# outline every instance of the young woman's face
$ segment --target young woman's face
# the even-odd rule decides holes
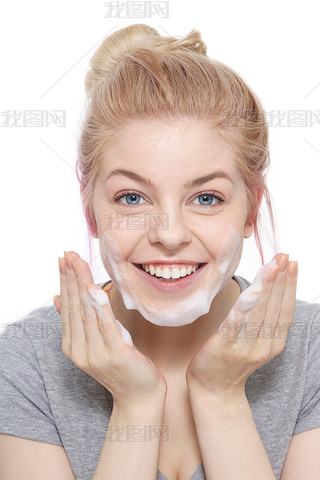
[[[209,311],[213,299],[231,279],[241,259],[243,240],[252,234],[252,228],[246,222],[248,204],[244,185],[227,143],[209,126],[199,121],[189,120],[166,122],[152,120],[147,122],[139,122],[126,126],[120,141],[106,150],[101,172],[95,188],[93,204],[99,238],[101,259],[110,277],[121,293],[126,309],[137,309],[145,319],[157,325],[174,326],[189,324]],[[156,277],[157,273],[165,277],[172,272],[183,278],[168,280]],[[142,264],[149,267],[149,274],[138,267]],[[188,276],[191,266],[200,267]]]

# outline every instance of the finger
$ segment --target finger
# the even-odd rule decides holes
[[[294,319],[294,314],[296,303],[297,280],[298,276],[298,261],[290,262],[287,270],[287,274],[284,291],[283,299],[280,312],[277,331],[275,337],[276,337],[275,344],[275,349],[279,349],[283,348],[287,338],[287,334],[289,330],[293,325]]]
[[[82,345],[85,340],[85,336],[80,306],[80,301],[78,285],[77,279],[74,271],[72,267],[72,257],[67,253],[69,252],[64,252],[65,259],[66,263],[66,270],[67,292],[68,300],[69,318],[71,330],[71,334],[72,340],[71,346],[72,350],[77,345]]]
[[[59,301],[60,317],[63,333],[63,349],[67,356],[70,354],[71,342],[72,338],[71,335],[71,331],[69,313],[66,275],[65,262],[63,258],[58,257],[59,264],[60,280],[60,296]]]
[[[122,338],[126,344],[132,347],[134,347],[132,338],[130,332],[123,327],[123,326],[117,319],[115,320],[119,328],[121,335]]]
[[[90,269],[87,263],[79,257],[70,259],[77,279],[80,302],[80,310],[87,347],[89,355],[90,356],[98,353],[97,349],[105,347],[104,339],[99,325],[99,321],[94,307],[92,304],[90,296],[87,291],[86,284],[94,282]]]
[[[78,281],[79,294],[82,306],[83,319],[84,329],[88,347],[90,349],[94,352],[96,352],[97,346],[101,343],[106,347],[101,329],[103,328],[97,313],[100,310],[96,308],[97,299],[96,296],[92,299],[87,289],[86,284],[93,284],[95,289],[99,292],[102,291],[101,300],[103,304],[108,303],[111,316],[111,326],[115,323],[119,330],[122,338],[127,345],[133,346],[131,335],[115,318],[107,295],[99,286],[95,285],[89,266],[79,255],[75,256],[71,251],[72,258],[71,262]],[[119,337],[116,331],[115,336]],[[92,300],[95,302],[92,304]]]
[[[257,336],[257,341],[266,340],[272,340],[275,338],[275,334],[277,327],[281,309],[287,274],[287,268],[289,256],[290,255],[286,254],[279,259],[279,271],[275,273],[275,277],[272,283],[272,289],[265,310],[264,314],[261,312],[263,316],[263,320]]]
[[[112,353],[116,352],[118,353],[120,348],[123,347],[124,342],[121,333],[119,326],[118,326],[110,305],[109,299],[106,293],[97,285],[90,283],[86,285],[86,287],[89,294],[91,303],[95,310],[98,318],[98,322],[101,330],[106,348]]]
[[[77,259],[75,260],[80,259],[81,259],[80,255],[76,252],[74,251],[68,251],[68,253],[72,256],[70,257]]]
[[[247,340],[251,339],[255,342],[263,320],[268,301],[271,294],[274,277],[279,268],[274,257],[273,260],[259,269],[252,284],[241,293],[226,319],[221,325],[218,332],[223,328],[228,330],[227,337],[231,342],[238,341],[243,337]],[[250,330],[248,335],[246,330],[249,325]]]
[[[53,298],[53,302],[55,306],[55,307],[59,314],[60,314],[59,299],[59,295],[55,295]]]
[[[250,332],[245,338],[259,343],[264,338],[273,338],[273,333],[279,317],[284,287],[284,283],[286,275],[285,271],[289,256],[288,254],[277,254],[269,264],[263,265],[257,274],[254,282],[250,288],[254,290],[249,295],[257,294],[256,304],[252,305],[251,310],[248,315],[250,322]]]

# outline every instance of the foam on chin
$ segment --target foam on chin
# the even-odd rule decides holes
[[[169,326],[176,327],[190,324],[209,311],[213,300],[218,293],[229,281],[236,269],[241,257],[243,240],[240,232],[229,225],[223,240],[220,244],[220,255],[214,259],[214,266],[207,264],[202,275],[201,285],[194,289],[193,293],[183,298],[172,298],[168,306],[154,307],[156,298],[148,300],[148,295],[141,291],[141,283],[137,283],[131,269],[129,273],[127,265],[115,240],[105,231],[100,239],[100,251],[103,264],[111,266],[109,274],[122,296],[124,304],[128,310],[135,309],[149,322],[159,326]]]

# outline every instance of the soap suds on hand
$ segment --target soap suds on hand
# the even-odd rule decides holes
[[[108,296],[100,287],[96,287],[98,288],[89,288],[87,289],[91,297],[91,299],[96,305],[97,306],[103,307],[105,305],[109,305],[110,307],[111,308]],[[120,332],[123,339],[126,344],[132,347],[133,347],[133,343],[132,338],[130,334],[116,318],[115,320]]]

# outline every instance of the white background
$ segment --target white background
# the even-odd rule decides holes
[[[169,18],[162,18],[158,12],[151,17],[132,17],[104,18],[108,11],[103,1],[57,0],[53,3],[31,0],[27,2],[19,1],[4,4],[0,17],[1,70],[0,101],[2,113],[8,110],[66,110],[67,127],[0,127],[1,145],[1,313],[0,324],[4,325],[19,319],[31,310],[52,303],[52,297],[59,292],[58,256],[63,256],[63,250],[75,250],[88,262],[86,223],[81,208],[78,182],[74,171],[79,124],[85,98],[83,82],[91,55],[105,36],[132,23],[143,23],[153,26],[163,35],[183,36],[194,28],[200,30],[209,56],[228,65],[239,73],[260,98],[266,111],[320,110],[319,26],[316,1],[295,2],[270,0],[265,3],[247,0],[218,2],[169,0]],[[320,283],[318,278],[320,233],[319,229],[320,119],[312,125],[289,127],[284,120],[283,127],[270,127],[271,166],[268,177],[268,184],[274,203],[281,251],[290,254],[290,259],[299,260],[299,272],[297,298],[307,301],[320,303]],[[253,238],[245,240],[243,256],[236,273],[252,281],[261,263]],[[109,279],[98,256],[94,262],[93,274],[96,283]],[[268,243],[264,243],[267,262],[273,255]],[[98,243],[96,239],[94,256],[98,255]],[[2,114],[1,125],[5,118]]]

